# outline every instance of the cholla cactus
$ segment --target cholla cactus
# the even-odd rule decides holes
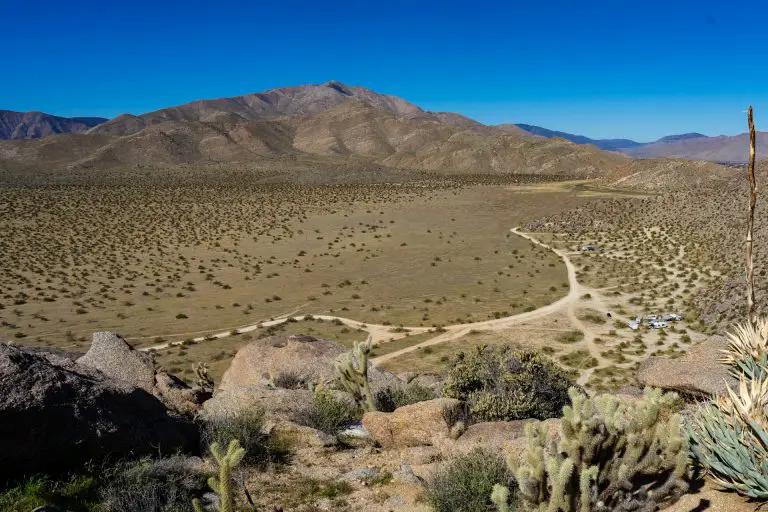
[[[198,364],[194,367],[194,371],[197,377],[196,385],[202,389],[207,390],[213,390],[214,386],[214,381],[208,374],[209,369],[207,364],[202,362],[198,362]]]
[[[210,447],[210,451],[214,458],[219,468],[219,473],[218,477],[210,477],[208,480],[209,487],[216,493],[219,498],[219,512],[234,512],[234,493],[232,487],[232,470],[239,465],[245,455],[245,451],[240,445],[239,441],[235,439],[230,442],[226,452],[223,452],[218,443],[213,443]],[[200,501],[195,499],[192,504],[196,512],[202,512],[204,510]]]
[[[360,410],[368,412],[377,410],[376,409],[368,378],[368,357],[371,351],[371,344],[372,338],[370,335],[365,342],[355,342],[353,350],[340,355],[335,362],[335,366],[341,377],[342,384],[346,390],[352,394]]]
[[[572,387],[569,393],[573,404],[565,407],[559,437],[547,448],[547,426],[540,423],[532,423],[526,426],[527,447],[516,473],[519,489],[518,494],[524,509],[545,512],[590,512],[633,511],[650,512],[676,499],[688,489],[684,479],[687,465],[688,445],[681,431],[679,414],[673,414],[666,418],[662,411],[671,407],[678,397],[674,394],[662,394],[657,390],[646,390],[644,397],[632,403],[607,394],[589,399]],[[496,492],[497,500],[503,496]]]

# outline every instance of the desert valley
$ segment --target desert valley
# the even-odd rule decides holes
[[[192,510],[476,511],[485,510],[752,510],[746,498],[768,499],[768,474],[744,483],[707,458],[699,409],[713,395],[732,398],[745,365],[766,369],[767,329],[758,326],[747,358],[729,366],[720,362],[728,333],[745,318],[744,242],[749,191],[746,166],[750,137],[678,136],[651,143],[586,140],[528,125],[486,125],[455,113],[426,111],[404,99],[333,81],[177,105],[141,115],[78,119],[0,111],[0,299],[0,389],[5,394],[1,475],[8,483],[0,499],[3,510]],[[755,297],[759,314],[768,300],[766,203],[759,200],[755,215]],[[604,436],[591,460],[572,461],[580,435]],[[582,464],[579,480],[554,474],[565,463]],[[544,461],[544,441],[559,438],[562,453]],[[766,165],[757,159],[757,181],[766,179]],[[764,443],[755,466],[767,468]],[[758,159],[767,143],[758,131]]]

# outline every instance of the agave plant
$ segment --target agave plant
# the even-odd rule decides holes
[[[730,343],[722,362],[732,365],[732,373],[739,381],[737,391],[728,384],[727,394],[716,398],[700,409],[695,417],[689,430],[692,454],[720,485],[754,499],[768,501],[768,356],[766,348],[766,334],[768,330],[768,323],[763,318],[756,325],[742,324],[729,337]]]
[[[729,344],[727,349],[722,351],[723,354],[720,360],[722,363],[735,366],[749,358],[759,361],[768,354],[768,318],[758,318],[754,324],[750,322],[744,322],[736,326],[732,332],[727,334]]]

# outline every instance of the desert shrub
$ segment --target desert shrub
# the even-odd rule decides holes
[[[557,336],[557,341],[561,343],[568,344],[575,343],[582,340],[584,336],[583,332],[576,330],[572,331],[568,331]]]
[[[426,494],[429,502],[437,512],[474,512],[488,510],[491,503],[490,498],[494,485],[500,484],[506,485],[510,476],[506,464],[501,456],[488,450],[476,449],[468,454],[460,456],[442,464],[428,479],[426,483]]]
[[[289,389],[308,389],[308,384],[297,372],[287,371],[281,371],[273,380],[273,385],[278,388]]]
[[[435,392],[430,388],[417,384],[413,383],[405,386],[389,386],[379,390],[375,393],[374,398],[377,410],[384,412],[391,412],[398,408],[403,406],[436,398]]]
[[[98,479],[89,475],[75,475],[65,480],[53,480],[46,477],[36,476],[27,479],[7,489],[0,493],[0,510],[7,511],[29,511],[44,505],[56,506],[74,512],[98,512],[100,505],[99,487],[100,483]]]
[[[531,418],[544,419],[560,416],[563,406],[569,403],[568,390],[572,383],[567,372],[548,359],[534,352],[505,349],[479,349],[470,355],[459,353],[449,367],[443,386],[443,395],[465,401],[469,404],[469,412],[473,418],[482,421],[510,420]]]
[[[293,415],[292,420],[298,424],[308,426],[332,435],[336,434],[341,428],[354,423],[359,420],[358,408],[353,402],[336,396],[331,392],[322,388],[315,391],[313,402],[309,407],[299,410]]]
[[[258,464],[266,462],[277,452],[270,437],[265,431],[265,414],[262,408],[251,408],[205,420],[201,427],[201,452],[206,453],[210,445],[216,443],[220,446],[229,446],[232,440],[238,440],[245,451],[244,463],[253,464]]]
[[[526,426],[527,445],[515,475],[518,486],[519,504],[526,510],[587,510],[596,512],[623,511],[654,511],[678,499],[688,488],[685,478],[688,458],[688,445],[681,426],[679,415],[671,412],[679,401],[676,394],[647,389],[642,399],[626,401],[611,395],[601,395],[594,398],[585,397],[575,389],[570,389],[571,405],[565,407],[558,437],[550,443],[548,439],[548,426],[542,423],[531,423]]]
[[[191,466],[188,460],[180,455],[167,458],[157,459],[145,459],[120,466],[114,470],[114,476],[102,489],[103,511],[108,512],[174,512],[191,510],[191,501],[206,491],[206,476]]]

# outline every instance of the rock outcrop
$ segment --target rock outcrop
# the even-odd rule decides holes
[[[163,403],[145,390],[121,380],[113,379],[96,369],[54,354],[34,353],[6,344],[0,344],[0,459],[0,479],[38,473],[49,474],[81,469],[87,461],[116,460],[122,457],[174,452],[179,450],[196,449],[198,445],[198,430],[191,422],[169,415]]]
[[[94,368],[112,378],[142,389],[156,396],[172,410],[178,414],[189,415],[196,413],[210,396],[210,392],[199,388],[191,388],[179,379],[157,369],[151,354],[134,350],[121,336],[108,331],[94,332],[91,346],[86,354],[76,360],[78,364]]]
[[[364,415],[362,422],[364,427],[381,446],[387,449],[437,445],[447,442],[461,433],[459,424],[463,416],[463,405],[459,400],[448,398],[438,398],[401,407],[391,413],[377,412],[369,412]]]
[[[123,338],[116,334],[108,331],[93,333],[91,346],[86,354],[77,360],[78,364],[90,366],[113,378],[121,380],[152,393],[155,385],[155,371],[153,359],[150,354],[139,352],[128,345]]]
[[[218,390],[228,390],[245,387],[272,385],[279,382],[282,377],[287,376],[295,382],[301,382],[305,387],[314,386],[323,381],[329,382],[339,377],[334,365],[335,358],[349,349],[334,341],[319,339],[305,335],[278,335],[255,340],[239,350],[221,380]],[[394,374],[369,366],[369,379],[374,390],[391,385],[397,385],[402,383]]]
[[[643,386],[650,386],[691,395],[698,397],[707,398],[715,394],[722,394],[726,392],[726,384],[735,385],[735,381],[728,373],[728,367],[718,362],[721,356],[721,351],[727,347],[727,340],[719,336],[714,336],[692,347],[685,355],[675,359],[660,357],[650,357],[641,364],[637,373],[638,382]]]

